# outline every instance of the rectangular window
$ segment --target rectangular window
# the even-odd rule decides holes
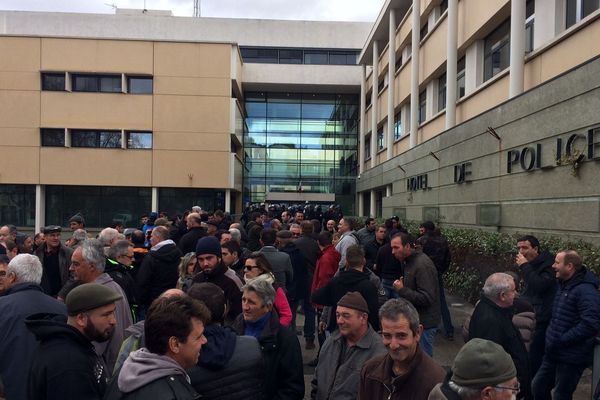
[[[356,54],[357,53],[353,52],[329,51],[329,65],[352,65],[356,64]]]
[[[371,99],[372,95],[370,92],[366,94],[365,103],[365,108],[369,108],[367,107],[371,106]]]
[[[465,94],[465,57],[463,57],[458,61],[457,66],[457,99],[458,99],[462,98]]]
[[[507,20],[498,27],[498,28],[485,38],[484,45],[484,81],[488,80],[509,66],[510,56],[510,20]]]
[[[426,118],[426,89],[419,94],[419,113],[418,117],[419,119],[419,123],[425,122]]]
[[[383,127],[382,127],[378,130],[377,135],[377,146],[378,150],[382,150],[384,148],[385,144],[384,134]]]
[[[40,128],[41,140],[41,146],[46,147],[65,147],[65,130],[61,128]]]
[[[447,10],[448,6],[448,0],[442,0],[440,3],[440,15],[441,15]]]
[[[133,94],[153,94],[153,77],[133,76],[127,76],[127,92]]]
[[[99,131],[95,130],[71,130],[71,147],[101,148],[121,148],[121,131],[111,131],[103,130]]]
[[[534,21],[535,17],[534,10],[535,4],[534,0],[527,0],[526,5],[526,35],[525,37],[526,41],[525,46],[525,50],[526,54],[533,51],[534,44]]]
[[[402,128],[401,111],[400,111],[395,115],[394,120],[394,139],[395,141],[401,138],[402,134]]]
[[[278,64],[278,53],[277,49],[263,48],[242,48],[240,49],[244,62],[255,63],[269,63]]]
[[[378,87],[378,93],[382,91],[385,87],[386,82],[385,81],[383,78],[380,82],[379,80]]]
[[[47,91],[65,91],[65,73],[44,73],[44,71],[41,75],[41,84],[42,90]]]
[[[422,27],[420,31],[420,40],[421,42],[426,35],[427,35],[428,31],[428,23],[426,22]]]
[[[302,50],[287,50],[283,49],[279,51],[279,64],[302,64],[303,58]]]
[[[304,64],[320,65],[324,65],[328,64],[328,55],[327,51],[317,51],[312,50],[308,51],[304,51]]]
[[[365,155],[364,159],[367,160],[371,158],[371,135],[365,137],[364,150]]]
[[[152,149],[152,132],[127,132],[127,148],[132,149]]]
[[[595,11],[600,7],[600,0],[566,0],[566,29],[572,26]]]
[[[396,72],[401,68],[403,60],[402,52],[402,50],[398,56],[397,56],[395,64]]]
[[[444,110],[446,107],[446,85],[447,77],[446,73],[445,73],[438,78],[438,112]]]
[[[82,92],[96,92],[117,93],[122,91],[121,75],[100,75],[78,74],[72,74],[72,90]]]

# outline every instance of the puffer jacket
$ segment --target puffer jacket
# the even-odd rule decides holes
[[[546,335],[546,355],[555,361],[568,364],[581,365],[591,365],[592,361],[595,336],[600,329],[600,296],[598,292],[598,278],[584,267],[580,271],[576,272],[572,278],[567,281],[559,282],[559,287],[556,294],[552,312],[552,317]]]

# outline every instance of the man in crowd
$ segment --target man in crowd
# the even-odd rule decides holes
[[[235,272],[239,279],[243,279],[244,273],[244,266],[243,262],[240,257],[242,251],[237,241],[232,240],[225,243],[221,244],[222,256],[222,261],[227,267]]]
[[[414,240],[408,233],[400,232],[393,237],[390,243],[393,255],[400,261],[404,262],[404,276],[394,281],[393,286],[399,296],[411,302],[414,307],[418,310],[420,321],[424,328],[423,332],[420,336],[420,344],[423,351],[432,357],[433,350],[433,340],[440,318],[439,294],[437,272],[433,262],[424,254],[414,248]]]
[[[356,220],[348,217],[340,219],[338,227],[338,231],[341,235],[340,239],[336,246],[336,250],[340,253],[341,257],[339,267],[341,270],[346,264],[346,252],[349,247],[353,245],[358,245],[360,244],[355,232]]]
[[[210,318],[210,312],[203,304],[186,295],[159,298],[154,301],[148,311],[144,326],[145,338],[145,347],[131,353],[111,382],[105,400],[149,399],[164,400],[172,400],[197,399],[201,397],[190,384],[186,370],[192,368],[198,361],[202,346],[207,343],[203,331]]]
[[[263,354],[265,383],[265,400],[280,399],[301,400],[304,396],[305,389],[301,349],[297,338],[294,332],[281,326],[276,315],[273,311],[273,306],[275,299],[275,291],[270,283],[260,280],[256,280],[244,286],[242,300],[243,315],[238,316],[233,326],[238,335],[252,336],[258,339]]]
[[[374,238],[363,245],[365,252],[366,263],[366,267],[373,270],[376,262],[378,252],[381,247],[386,244],[387,240],[386,236],[387,232],[385,225],[380,225],[376,227]],[[391,255],[391,250],[389,252]]]
[[[390,299],[379,309],[379,315],[381,322],[381,333],[387,353],[372,359],[363,366],[360,376],[360,385],[357,399],[362,400],[386,398],[396,400],[409,398],[414,399],[426,399],[433,388],[444,380],[445,370],[420,348],[419,341],[424,328],[420,324],[418,312],[412,304],[404,299]]]
[[[116,240],[108,249],[106,261],[105,271],[113,280],[119,284],[123,290],[129,303],[130,307],[135,308],[137,305],[136,291],[135,282],[131,274],[132,265],[134,260],[134,252],[133,247],[128,240]]]
[[[0,376],[4,386],[7,399],[27,399],[27,379],[33,356],[37,343],[34,335],[25,326],[24,321],[27,316],[38,313],[56,314],[66,316],[66,310],[64,304],[44,293],[39,285],[42,277],[42,267],[38,257],[28,254],[21,254],[12,259],[8,265],[0,266],[0,290],[3,294],[0,300]]]
[[[486,279],[483,289],[483,293],[471,317],[469,328],[469,338],[479,338],[492,341],[500,345],[512,358],[517,370],[517,376],[522,388],[523,397],[527,399],[531,398],[530,382],[531,378],[527,351],[520,333],[511,321],[514,315],[513,302],[517,294],[514,281],[510,275],[503,273],[494,273]]]
[[[259,250],[268,260],[272,268],[275,279],[275,283],[280,287],[287,292],[290,289],[294,279],[293,269],[289,255],[283,252],[281,252],[275,247],[276,239],[276,231],[272,229],[267,228],[262,230],[260,237],[260,242],[263,247]]]
[[[27,387],[28,399],[34,400],[69,399],[99,400],[103,398],[110,374],[101,358],[96,354],[93,342],[101,343],[109,339],[116,323],[115,314],[116,302],[123,297],[105,286],[93,283],[77,286],[67,295],[66,306],[68,317],[57,314],[35,314],[26,319],[26,326],[36,337],[40,344],[34,353]]]
[[[70,271],[72,272],[74,280],[83,283],[94,283],[99,284],[108,288],[122,297],[122,299],[116,301],[115,316],[116,324],[112,334],[107,341],[94,343],[98,355],[102,356],[109,373],[113,372],[114,366],[118,356],[121,345],[125,337],[125,329],[131,325],[133,321],[131,309],[123,290],[105,271],[105,262],[104,249],[99,240],[93,239],[87,239],[80,247],[75,250],[72,256]]]
[[[375,233],[377,225],[374,218],[367,218],[365,221],[365,226],[357,231],[356,234],[359,240],[360,244],[364,246],[368,243],[375,238]]]
[[[529,350],[532,377],[535,375],[541,364],[545,348],[546,331],[552,315],[552,308],[557,288],[555,273],[552,268],[555,256],[546,251],[541,251],[538,239],[530,234],[517,239],[517,245],[518,253],[515,260],[522,272],[525,284],[522,297],[534,306],[536,324]]]
[[[37,248],[35,254],[41,261],[43,268],[43,272],[41,285],[45,293],[55,298],[59,291],[69,279],[69,267],[73,250],[65,246],[61,242],[61,236],[62,228],[59,226],[46,226],[43,230],[45,241],[41,246]]]
[[[178,246],[182,253],[185,254],[195,251],[195,247],[199,239],[207,235],[206,229],[202,227],[202,223],[201,219],[200,214],[196,213],[190,213],[186,218],[186,224],[188,231],[181,238],[178,244]]]
[[[85,220],[81,214],[79,213],[78,213],[74,215],[68,220],[69,227],[73,232],[79,229],[85,230]]]
[[[591,366],[594,349],[595,338],[600,328],[600,298],[598,292],[598,279],[583,265],[581,257],[574,250],[565,250],[556,255],[553,267],[559,283],[554,304],[553,313],[546,334],[546,347],[542,363],[532,383],[533,396],[536,400],[549,399],[552,389],[554,389],[554,399],[571,399],[583,372],[585,368]]]
[[[365,362],[374,357],[386,352],[385,348],[380,337],[368,323],[369,310],[365,299],[357,292],[348,292],[337,302],[336,317],[338,328],[325,342],[320,351],[317,365],[312,382],[311,398],[318,400],[335,399],[346,400],[352,400],[356,399],[360,377],[359,372]]]
[[[429,395],[429,400],[488,400],[492,399],[505,400],[514,399],[516,394],[520,391],[520,386],[516,376],[517,372],[512,359],[503,349],[500,345],[490,341],[476,338],[469,341],[461,348],[454,361],[450,372],[443,383],[436,386]]]

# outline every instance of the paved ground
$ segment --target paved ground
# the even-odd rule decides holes
[[[471,314],[473,309],[472,305],[455,296],[446,295],[455,329],[455,335],[454,340],[450,341],[446,340],[443,335],[438,333],[434,340],[434,359],[446,368],[450,368],[455,356],[458,352],[464,343],[460,330],[466,316]],[[303,350],[304,369],[306,389],[305,399],[310,399],[310,384],[315,368],[305,365],[316,357],[317,350],[304,350],[305,343],[303,338],[299,336],[300,342]],[[589,400],[591,397],[591,370],[587,369],[584,373],[573,398],[575,400]],[[300,327],[303,323],[303,316],[298,314],[298,323]]]

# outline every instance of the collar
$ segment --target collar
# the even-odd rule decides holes
[[[150,249],[153,251],[156,251],[165,246],[171,244],[175,244],[172,239],[168,239],[158,243]]]
[[[361,339],[351,347],[356,347],[364,349],[370,349],[374,347],[374,343],[377,339],[377,335],[370,325],[369,325],[367,330]],[[339,341],[344,340],[347,344],[347,340],[343,337],[337,328],[331,335],[333,341]]]
[[[385,355],[381,363],[378,364],[372,371],[368,373],[368,378],[375,380],[385,385],[389,388],[390,386],[392,392],[398,387],[403,385],[407,382],[410,381],[414,372],[421,364],[424,356],[422,351],[419,345],[417,345],[416,353],[407,370],[403,375],[397,376],[394,377],[393,370],[393,361],[389,353]]]

